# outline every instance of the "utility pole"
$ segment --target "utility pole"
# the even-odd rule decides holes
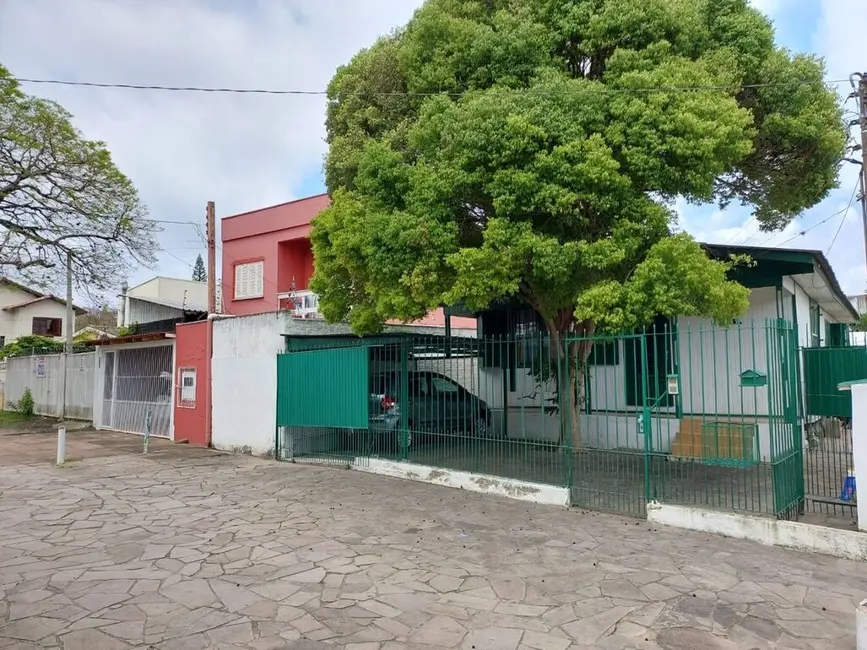
[[[216,246],[215,240],[216,236],[215,203],[208,200],[206,210],[207,263],[208,301],[208,313],[212,314],[216,313]]]
[[[860,132],[861,164],[859,176],[860,180],[860,200],[862,211],[862,219],[864,235],[865,253],[865,261],[867,261],[867,73],[855,73],[850,76],[850,81],[855,91],[855,96],[858,108],[858,116],[857,124]]]
[[[74,325],[73,290],[73,256],[71,252],[67,252],[66,302],[65,335],[65,343],[62,364],[61,410],[60,415],[61,424],[58,431],[57,457],[56,461],[57,465],[62,465],[65,461],[66,439],[66,421],[67,389],[69,381],[70,359],[73,348]]]

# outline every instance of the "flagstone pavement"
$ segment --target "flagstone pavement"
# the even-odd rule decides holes
[[[60,468],[50,463],[50,436],[0,436],[0,650],[47,648],[84,650],[244,648],[314,650],[432,650],[454,648],[477,650],[609,650],[854,649],[854,607],[867,592],[867,564],[780,550],[731,539],[650,526],[646,521],[523,503],[341,469],[288,464],[154,442],[147,457],[118,433],[71,434],[70,448],[85,456]]]

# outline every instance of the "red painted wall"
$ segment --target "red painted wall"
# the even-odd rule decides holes
[[[175,373],[174,418],[175,440],[188,440],[190,444],[206,446],[210,445],[211,416],[211,381],[210,376],[211,354],[211,321],[203,321],[195,323],[177,324],[176,329],[176,350]],[[196,368],[196,398],[194,408],[180,406],[180,375],[183,368]]]
[[[313,274],[313,256],[312,247],[309,239],[302,239],[278,243],[278,279],[277,284],[280,293],[290,290],[294,277],[295,287],[298,291],[307,289]]]
[[[291,290],[293,276],[296,290],[307,289],[314,270],[314,260],[309,237],[312,220],[331,203],[329,195],[319,195],[228,217],[221,220],[222,264],[222,300],[224,311],[234,315],[249,315],[276,311],[281,308],[277,295]],[[264,260],[263,298],[234,300],[235,265]],[[437,309],[416,324],[427,326],[443,326],[445,321],[443,310]],[[452,317],[452,327],[472,329],[476,327],[475,319]]]
[[[290,291],[292,274],[296,276],[296,289],[305,289],[313,270],[313,259],[309,241],[310,224],[315,216],[329,206],[330,199],[326,194],[224,218],[221,222],[222,268],[222,298],[225,312],[235,315],[249,315],[278,310],[277,294]],[[262,298],[241,300],[234,300],[234,268],[236,264],[248,262],[259,259],[264,259],[264,285]]]

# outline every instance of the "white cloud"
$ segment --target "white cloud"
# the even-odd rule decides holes
[[[867,275],[859,204],[854,203],[841,226],[842,215],[836,216],[820,226],[813,227],[827,217],[841,210],[849,201],[858,179],[855,166],[846,163],[841,173],[840,186],[820,205],[806,212],[783,232],[774,234],[761,233],[746,211],[732,208],[740,216],[738,227],[707,228],[699,214],[688,212],[683,221],[687,230],[701,240],[724,243],[734,237],[733,243],[813,249],[826,252],[841,284],[848,293],[863,292],[867,287]],[[828,80],[846,79],[853,71],[867,67],[864,61],[863,25],[867,24],[867,4],[861,0],[819,0],[821,15],[816,26],[803,25],[804,41],[798,49],[815,53],[825,58]],[[786,3],[779,0],[752,0],[752,4],[772,17],[775,12],[779,14],[786,8]],[[842,84],[837,87],[844,98],[851,90],[849,84]],[[847,103],[848,110],[854,110],[854,102]],[[802,236],[797,233],[808,231]]]
[[[750,4],[757,9],[766,15],[772,17],[780,7],[780,0],[750,0]]]
[[[252,2],[213,2],[206,0],[80,0],[73,2],[30,0],[26,2],[0,2],[0,60],[15,76],[142,84],[323,90],[338,66],[379,36],[406,22],[421,0],[355,0],[336,3],[311,0]],[[133,179],[155,219],[203,221],[205,202],[215,200],[219,217],[295,198],[320,175],[324,151],[324,99],[320,97],[171,93],[26,85],[25,91],[55,99],[73,113],[75,124],[89,137],[106,141],[121,169]],[[190,264],[202,250],[193,227],[167,226],[162,241],[169,253],[161,256],[160,273],[188,277],[191,268],[171,256],[171,252]],[[152,272],[142,271],[132,281],[146,279]]]
[[[101,0],[0,2],[0,59],[16,76],[165,85],[225,86],[324,90],[336,67],[383,34],[405,23],[422,0],[342,0],[338,3],[313,0],[277,0],[237,2],[226,0]],[[318,185],[324,144],[324,98],[316,97],[168,93],[27,85],[26,90],[56,99],[73,113],[76,125],[89,137],[106,140],[121,168],[136,182],[155,219],[203,221],[205,202],[214,199],[220,216],[288,200]],[[843,78],[863,60],[861,26],[867,23],[867,4],[861,0],[822,0],[822,15],[813,44],[803,44],[827,57],[830,77]],[[754,234],[755,224],[743,228],[750,215],[740,208],[712,214],[690,207],[683,211],[682,225],[707,241],[762,243],[768,235]],[[846,289],[858,291],[864,286],[863,263],[857,222],[851,214],[830,257]],[[161,257],[160,273],[187,277],[196,254],[204,251],[193,227],[167,226],[162,241],[168,252]],[[826,249],[837,223],[833,221],[788,245]],[[847,181],[839,192],[800,221],[808,225],[835,211],[852,189]],[[781,0],[753,0],[753,4],[770,15],[785,9]],[[129,280],[143,280],[152,273],[144,270]]]

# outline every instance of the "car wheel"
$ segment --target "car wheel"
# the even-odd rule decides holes
[[[474,437],[486,439],[491,437],[491,428],[487,418],[483,415],[480,415],[470,422],[470,431]]]

